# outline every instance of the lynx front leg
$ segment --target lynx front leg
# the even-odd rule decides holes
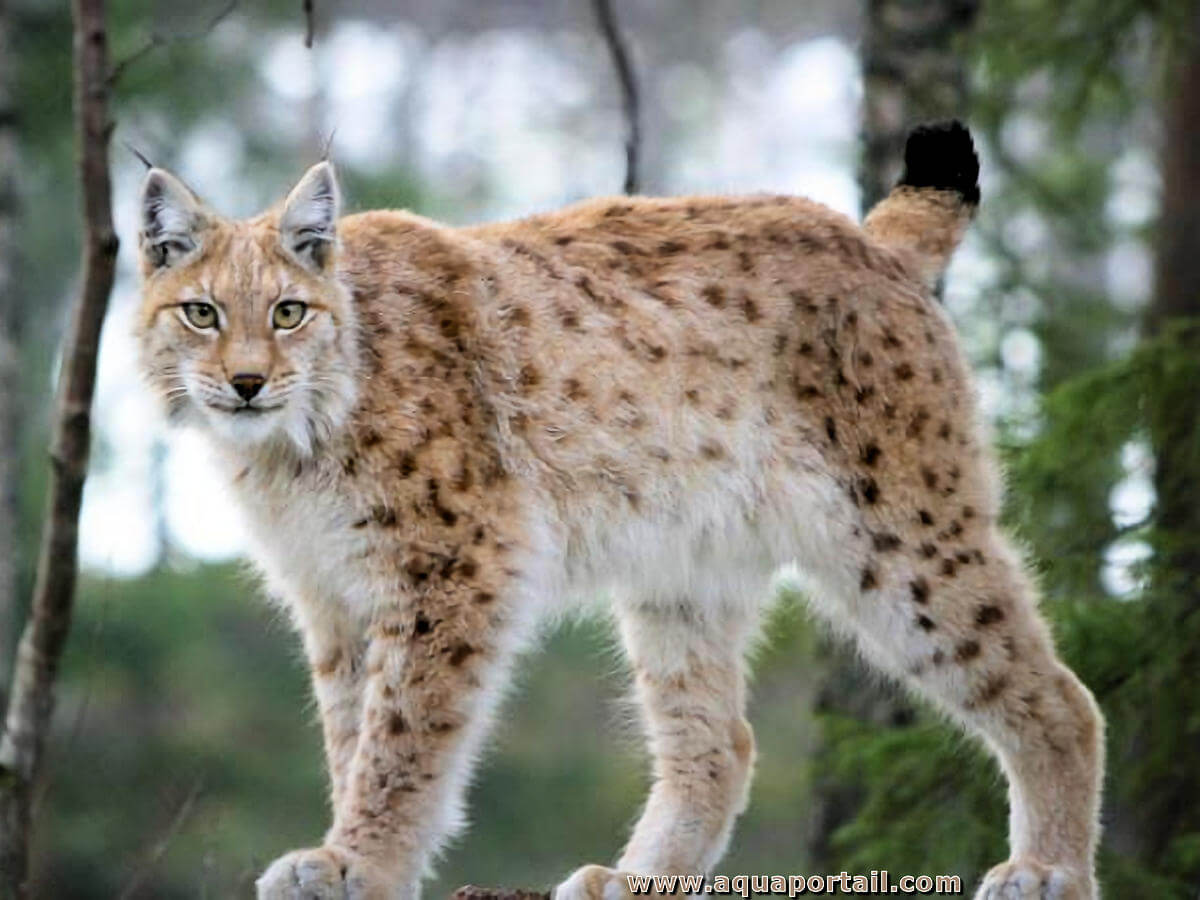
[[[259,900],[360,900],[416,898],[428,858],[459,822],[463,789],[469,765],[520,639],[511,606],[498,592],[450,584],[422,591],[409,602],[381,610],[369,634],[359,736],[347,776],[324,847],[292,853],[275,862],[258,882]]]
[[[297,613],[312,677],[313,688],[321,718],[333,810],[337,809],[344,795],[351,762],[357,745],[362,695],[365,687],[364,670],[365,641],[348,622],[333,617],[328,609],[312,604],[298,608]]]
[[[707,872],[723,854],[735,819],[745,806],[754,758],[754,735],[744,717],[744,648],[756,621],[752,611],[691,602],[624,604],[618,607],[621,631],[634,670],[635,686],[653,758],[654,781],[645,809],[614,871],[597,866],[582,867],[556,890],[556,900],[596,899],[627,896],[626,874],[690,874]]]

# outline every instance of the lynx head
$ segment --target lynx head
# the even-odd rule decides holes
[[[141,190],[139,247],[142,277],[142,306],[137,328],[144,374],[166,403],[171,419],[196,423],[219,440],[243,448],[290,442],[301,454],[308,454],[342,424],[354,403],[356,328],[351,299],[337,277],[339,193],[333,166],[324,161],[312,167],[281,205],[251,220],[233,221],[217,215],[175,176],[155,167],[147,172]]]

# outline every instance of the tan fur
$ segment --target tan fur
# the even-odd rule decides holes
[[[616,870],[583,868],[558,889],[562,899],[624,891],[619,872],[706,872],[718,861],[747,794],[755,747],[745,716],[744,655],[775,568],[794,559],[810,578],[815,609],[858,638],[867,657],[923,692],[988,742],[1011,780],[1013,861],[989,874],[979,896],[1092,898],[1102,724],[1089,694],[1057,660],[1020,563],[997,528],[998,494],[989,454],[976,429],[973,392],[949,322],[928,293],[970,215],[943,192],[900,188],[861,228],[820,205],[790,197],[597,200],[514,223],[454,230],[403,212],[372,212],[341,219],[328,255],[280,238],[281,210],[233,223],[197,205],[193,246],[147,258],[140,333],[147,375],[178,417],[210,433],[252,527],[253,555],[303,633],[324,722],[335,814],[324,848],[284,856],[259,881],[260,897],[414,897],[431,854],[458,822],[463,784],[514,655],[540,616],[568,607],[568,596],[612,589],[655,762],[653,791]],[[203,406],[238,371],[264,374],[264,404],[279,395],[280,409],[237,425],[235,413]],[[229,325],[215,336],[192,334],[174,313],[174,304],[199,295],[225,304]],[[267,313],[281,295],[307,300],[317,312],[297,333],[272,333]]]

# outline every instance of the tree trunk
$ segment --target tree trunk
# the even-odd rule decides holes
[[[864,214],[890,191],[900,175],[906,136],[914,125],[925,121],[965,116],[967,96],[966,73],[956,43],[974,21],[979,0],[867,0],[861,63],[865,80],[861,127],[864,150],[858,175]],[[913,709],[904,699],[881,688],[877,680],[866,672],[852,651],[839,644],[829,650],[816,703],[817,711],[852,717],[884,727],[904,725],[912,720]],[[834,832],[853,817],[862,800],[854,789],[818,773],[814,789],[814,805],[808,857],[818,866],[833,858],[830,841]]]
[[[1200,666],[1200,505],[1200,394],[1192,384],[1151,399],[1158,411],[1150,425],[1155,458],[1155,563],[1150,602],[1157,607],[1155,614],[1176,649],[1156,648],[1159,652],[1179,652],[1171,667],[1180,679],[1194,674]],[[1200,223],[1200,51],[1194,37],[1200,33],[1200,2],[1193,5],[1191,39],[1178,41],[1179,55],[1169,70],[1162,163],[1162,194],[1156,246],[1155,293],[1146,319],[1147,331],[1155,336],[1177,328],[1175,350],[1192,360],[1200,358],[1200,254],[1196,254]],[[1161,865],[1171,854],[1172,839],[1200,829],[1200,817],[1196,812],[1195,752],[1198,726],[1184,724],[1169,733],[1155,731],[1157,741],[1175,743],[1175,747],[1157,746],[1156,753],[1174,763],[1174,771],[1164,772],[1135,812],[1148,861]]]
[[[0,0],[0,698],[7,696],[16,623],[17,511],[16,495],[20,445],[17,428],[19,387],[17,359],[17,325],[19,305],[15,293],[16,253],[14,243],[16,206],[15,175],[17,167],[15,110],[11,94],[11,84],[14,70],[9,37],[9,14],[5,0]]]
[[[90,446],[90,417],[101,328],[113,282],[118,243],[112,223],[108,144],[111,131],[107,109],[110,74],[107,51],[105,0],[74,0],[74,110],[77,147],[77,175],[81,189],[84,236],[81,284],[64,345],[50,458],[52,464],[47,508],[29,617],[19,644],[0,753],[0,891],[6,897],[28,897],[29,848],[32,794],[53,709],[55,678],[70,624],[76,577],[78,517]]]

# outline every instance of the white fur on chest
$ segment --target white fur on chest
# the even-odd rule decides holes
[[[303,606],[312,611],[323,609],[332,614],[347,614],[365,621],[369,618],[378,586],[371,583],[364,560],[369,548],[365,532],[352,526],[360,516],[351,498],[313,475],[252,471],[235,483],[234,490],[248,527],[250,557],[263,573],[270,593],[294,607]]]

